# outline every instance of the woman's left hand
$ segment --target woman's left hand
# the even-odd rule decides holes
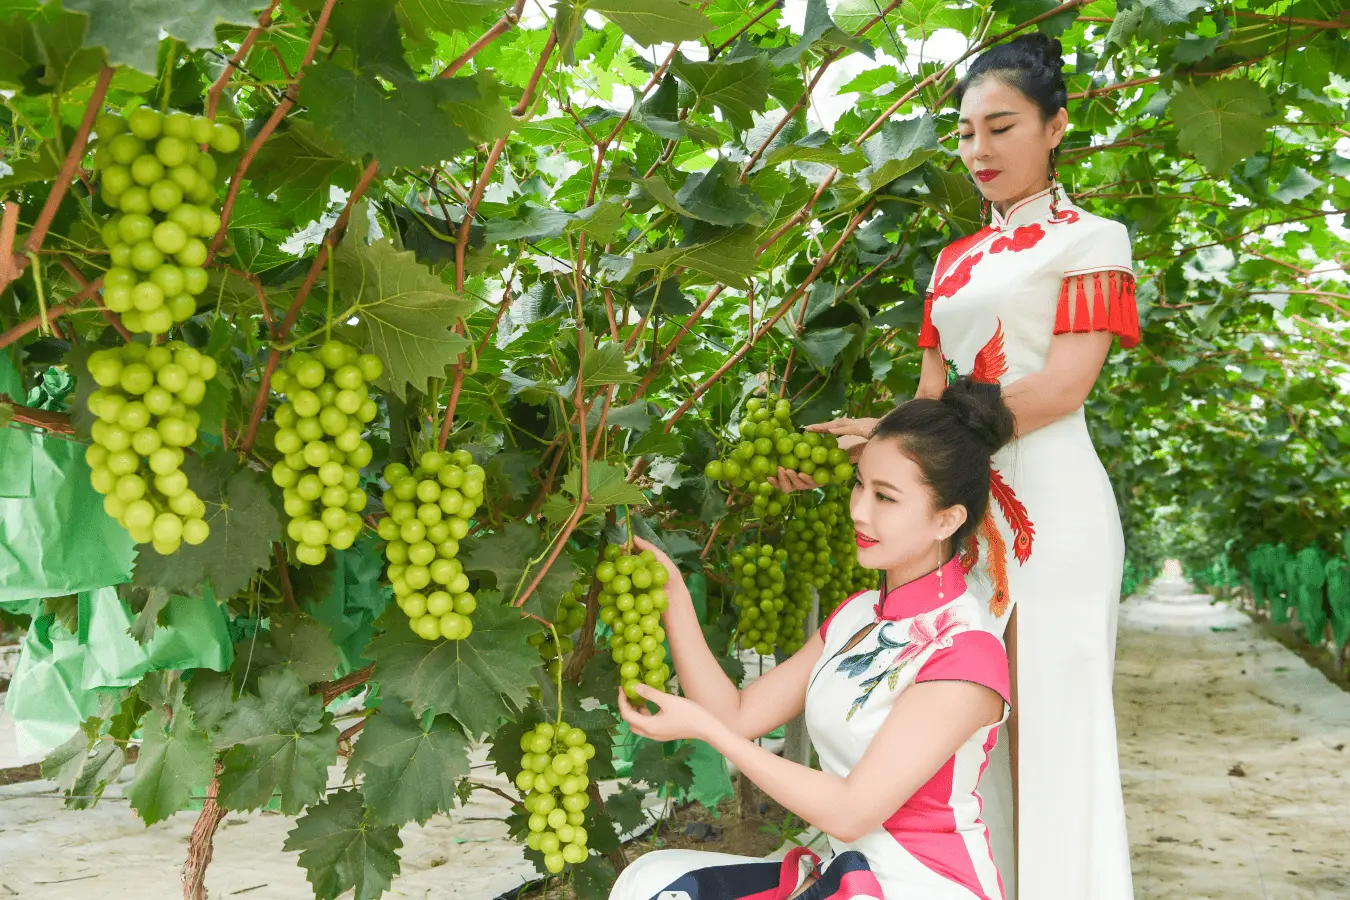
[[[634,707],[623,690],[619,688],[619,706],[621,714],[633,733],[656,741],[669,741],[683,739],[695,739],[706,740],[715,721],[711,714],[695,701],[658,690],[644,684],[638,684],[635,689],[640,696],[658,706],[658,713],[652,714]]]

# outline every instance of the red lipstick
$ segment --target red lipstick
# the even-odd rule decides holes
[[[864,535],[860,532],[855,532],[855,538],[857,546],[864,549],[877,545],[878,541]]]
[[[975,173],[978,180],[983,183],[987,183],[991,181],[1000,174],[999,170],[985,169],[987,170],[980,170]]]

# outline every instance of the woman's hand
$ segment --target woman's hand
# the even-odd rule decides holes
[[[668,611],[677,605],[692,608],[692,598],[685,582],[678,568],[669,556],[649,541],[635,535],[632,540],[633,545],[643,550],[651,551],[655,556],[657,560],[666,570],[668,574],[668,581],[663,587],[667,595]]]
[[[838,445],[848,453],[850,462],[856,464],[879,419],[875,418],[840,418],[826,422],[807,426],[805,430],[834,435],[839,438]],[[767,481],[776,489],[785,493],[815,488],[819,486],[809,474],[786,469],[780,466],[776,476],[768,476]]]
[[[618,692],[620,713],[633,733],[656,741],[669,741],[683,739],[706,740],[717,723],[715,718],[704,707],[692,700],[661,691],[644,684],[638,684],[634,689],[642,698],[658,706],[658,712],[654,714],[638,709],[632,705],[621,687]]]

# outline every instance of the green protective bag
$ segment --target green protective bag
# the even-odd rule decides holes
[[[43,756],[70,738],[82,722],[98,710],[99,691],[84,688],[84,670],[87,654],[75,635],[71,635],[55,623],[53,614],[45,614],[35,618],[25,638],[5,703],[6,711],[14,721],[17,750],[22,757]]]
[[[174,596],[166,603],[163,616],[165,624],[157,626],[148,645],[141,645],[127,631],[135,618],[114,587],[79,594],[79,641],[87,651],[82,685],[87,689],[135,684],[146,672],[163,669],[179,670],[199,668],[226,671],[234,661],[225,613],[208,589],[202,598]]]

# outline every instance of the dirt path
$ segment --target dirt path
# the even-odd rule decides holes
[[[1350,696],[1236,613],[1195,593],[1181,580],[1163,580],[1123,606],[1116,679],[1116,706],[1137,900],[1343,900],[1350,897]]]
[[[1294,654],[1259,633],[1244,617],[1193,593],[1181,580],[1163,580],[1123,606],[1116,682],[1117,714],[1138,900],[1347,900],[1350,896],[1350,698]],[[178,876],[194,814],[182,814],[147,830],[131,815],[117,788],[93,811],[64,811],[48,782],[0,786],[0,900],[124,900],[180,897]],[[533,871],[516,846],[505,839],[505,801],[480,791],[469,807],[404,830],[403,871],[389,896],[447,900],[487,900],[519,884]],[[293,820],[275,814],[229,815],[219,833],[208,882],[213,899],[298,900],[312,895],[293,856],[280,849]],[[6,722],[0,717],[0,750],[4,750]],[[474,774],[496,780],[485,767]]]

